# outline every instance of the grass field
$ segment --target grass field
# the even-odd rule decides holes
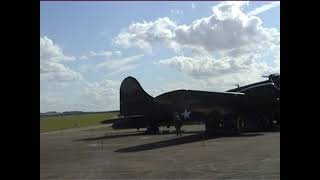
[[[74,128],[84,127],[96,125],[99,125],[101,121],[114,118],[119,113],[117,112],[107,112],[105,113],[97,113],[89,114],[73,115],[53,116],[44,116],[40,117],[40,133],[42,132],[46,132],[65,129]]]

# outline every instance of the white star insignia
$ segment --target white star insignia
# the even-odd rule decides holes
[[[185,117],[183,118],[185,119],[190,118],[191,119],[190,115],[191,113],[192,112],[188,112],[186,108],[185,111],[182,113],[180,114]]]

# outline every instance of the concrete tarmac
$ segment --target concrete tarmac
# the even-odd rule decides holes
[[[221,136],[207,137],[203,136],[204,125],[194,125],[192,126],[183,126],[184,132],[182,136],[177,137],[174,132],[174,128],[170,127],[169,132],[158,135],[145,135],[142,131],[130,130],[113,130],[109,127],[98,127],[69,131],[68,130],[56,132],[40,134],[40,178],[43,179],[280,179],[280,132],[263,132],[229,136]],[[162,130],[168,130],[166,127]]]

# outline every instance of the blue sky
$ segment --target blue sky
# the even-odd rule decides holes
[[[185,2],[40,2],[40,9],[40,111],[64,111],[71,110],[98,111],[119,109],[118,94],[120,84],[123,78],[130,75],[136,77],[146,91],[155,96],[167,91],[181,88],[216,91],[222,91],[227,90],[237,83],[244,85],[261,79],[262,74],[280,71],[279,57],[280,51],[280,2],[195,2],[187,1]]]

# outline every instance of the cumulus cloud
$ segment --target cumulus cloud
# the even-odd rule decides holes
[[[173,29],[177,26],[175,22],[171,21],[168,17],[163,17],[165,18],[159,18],[158,20],[150,22],[143,21],[142,23],[133,23],[127,28],[122,30],[122,32],[116,36],[113,40],[113,44],[116,46],[128,48],[129,47],[137,47],[146,50],[147,52],[151,52],[152,50],[152,44],[159,42],[164,43],[162,42],[170,44],[171,40],[174,36]]]
[[[249,2],[235,1],[231,2],[224,2],[212,7],[212,13],[210,16],[198,19],[189,24],[178,24],[167,17],[158,19],[150,22],[132,23],[129,27],[118,34],[114,39],[115,44],[127,47],[138,47],[142,49],[152,49],[153,45],[160,43],[166,47],[179,51],[189,52],[186,50],[192,50],[193,56],[177,56],[166,59],[159,60],[159,64],[173,68],[194,78],[202,82],[203,88],[210,87],[232,88],[235,83],[243,84],[261,80],[261,75],[264,75],[280,71],[280,59],[276,54],[280,54],[280,32],[274,28],[265,27],[261,19],[253,15],[269,9],[264,7],[252,14],[244,14],[243,7],[249,4]],[[267,52],[270,59],[267,61],[275,63],[265,63]]]
[[[235,60],[229,57],[225,57],[220,59],[215,59],[211,57],[206,56],[200,57],[202,56],[191,57],[177,56],[172,58],[160,60],[159,62],[161,65],[165,65],[178,70],[179,71],[187,74],[195,78],[200,78],[215,77],[222,76],[226,74],[242,73],[246,73],[252,71],[258,71],[258,70],[262,73],[267,72],[271,70],[269,66],[268,66],[263,63],[257,63],[252,59],[246,57],[240,58],[242,59]]]
[[[225,91],[234,87],[235,84],[244,85],[250,84],[258,81],[263,80],[262,75],[268,75],[276,72],[280,72],[280,64],[276,63],[281,61],[279,59],[275,59],[275,66],[268,65],[265,61],[259,61],[253,56],[249,58],[248,56],[243,56],[236,59],[229,57],[224,57],[220,59],[214,58],[210,56],[199,56],[191,57],[177,56],[172,58],[160,60],[159,63],[160,65],[167,66],[187,75],[193,79],[198,81],[193,81],[192,84],[196,84],[197,89],[207,90],[212,91]],[[192,88],[195,86],[188,85]],[[192,83],[188,82],[187,85]]]
[[[40,73],[41,79],[43,79],[55,81],[70,81],[77,80],[81,78],[81,75],[77,72],[74,71],[67,67],[66,67],[62,64],[55,62],[42,62],[40,65]]]
[[[118,34],[113,40],[115,45],[126,47],[138,47],[148,51],[152,50],[152,45],[158,43],[163,43],[166,47],[178,50],[182,48],[187,48],[196,49],[199,51],[206,51],[210,53],[229,53],[235,55],[241,55],[250,51],[263,51],[264,48],[279,44],[279,31],[273,28],[266,28],[259,17],[246,15],[242,10],[242,6],[247,5],[249,2],[222,2],[212,8],[212,14],[211,16],[195,20],[190,24],[183,24],[179,25],[167,17],[158,19],[150,22],[132,23],[129,27]]]
[[[52,40],[45,36],[44,37],[40,37],[40,61],[44,60],[45,61],[49,60],[52,61],[70,61],[75,60],[75,57],[69,56],[64,55],[63,51],[62,50],[59,46],[55,45]]]
[[[52,40],[45,36],[44,37],[40,37],[40,75],[41,79],[44,79],[56,81],[69,81],[76,80],[81,78],[81,74],[78,73],[67,67],[62,63],[75,60],[75,58],[71,56],[66,56],[58,45],[54,44]]]
[[[243,13],[241,7],[246,3],[240,2],[235,2],[231,3],[227,2],[223,2],[212,8],[213,13],[214,14],[208,17],[196,20],[189,25],[181,25],[176,28],[173,40],[183,47],[185,47],[204,50],[208,52],[215,53],[223,52],[236,55],[241,55],[246,53],[249,51],[261,51],[265,48],[279,43],[279,33],[276,29],[263,27],[261,19],[255,16],[248,16]]]
[[[181,72],[183,72],[192,76],[197,77],[216,75],[218,75],[222,73],[231,69],[231,67],[230,60],[226,59],[227,60],[215,60],[210,57],[197,57],[195,58],[191,57],[177,56],[172,58],[161,60],[159,62],[160,64],[169,66],[170,67],[174,68]]]

